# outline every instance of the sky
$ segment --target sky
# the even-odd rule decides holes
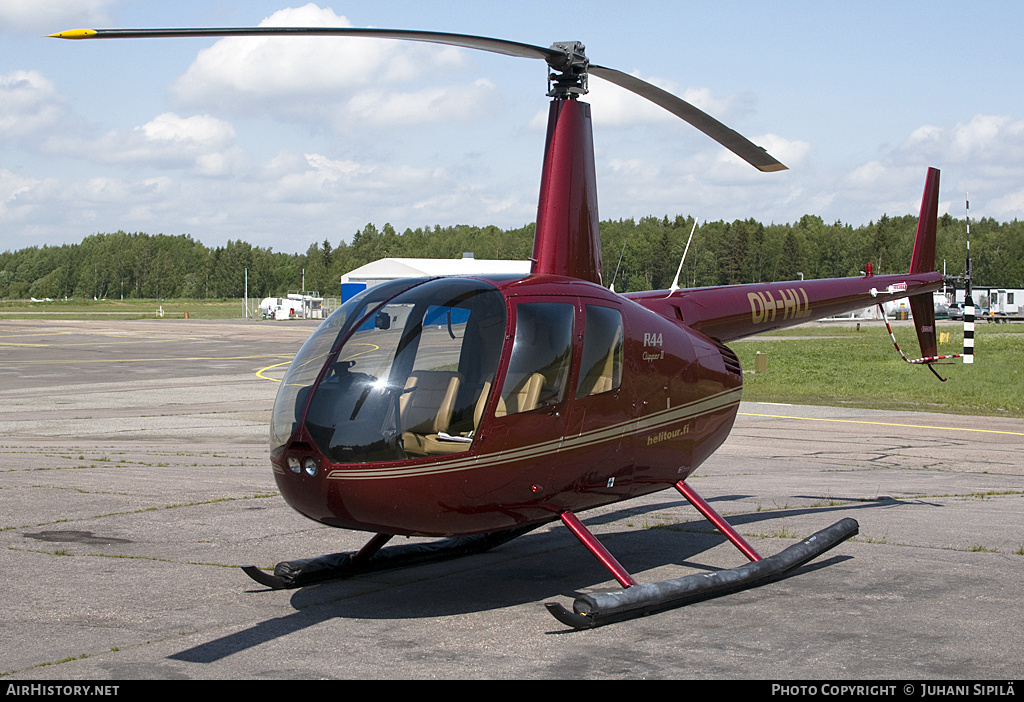
[[[858,227],[887,215],[917,214],[927,167],[941,168],[941,211],[962,219],[969,192],[971,217],[1024,218],[1024,95],[1018,74],[1024,63],[1024,3],[1014,0],[973,3],[933,1],[773,2],[591,0],[585,3],[395,0],[302,2],[241,0],[0,0],[0,251],[78,242],[90,234],[119,231],[189,235],[213,248],[238,239],[281,252],[304,252],[313,242],[348,240],[368,223],[406,228],[458,225],[520,227],[535,220],[547,105],[546,65],[540,61],[410,42],[329,38],[172,39],[63,41],[44,35],[72,28],[283,26],[344,26],[431,30],[493,37],[542,46],[569,39],[584,42],[591,62],[631,73],[689,101],[756,142],[789,167],[785,172],[760,173],[672,115],[592,76],[590,84],[601,220],[690,215],[704,222],[753,218],[766,224],[794,222],[807,213]]]

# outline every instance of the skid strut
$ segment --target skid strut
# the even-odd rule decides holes
[[[748,559],[754,562],[762,560],[760,556],[724,518],[720,515],[689,486],[681,480],[675,484],[675,488],[706,518],[742,552]]]
[[[752,562],[740,567],[647,584],[639,584],[580,522],[571,512],[561,514],[562,520],[587,548],[612,574],[624,589],[616,592],[589,594],[575,598],[572,613],[557,603],[547,603],[546,607],[560,622],[576,629],[590,628],[703,600],[756,586],[778,578],[806,563],[858,533],[859,525],[854,519],[846,518],[771,557],[763,558],[719,515],[684,482],[680,481],[675,487]]]
[[[560,515],[562,521],[594,556],[606,567],[623,587],[627,588],[638,584],[632,577],[611,554],[583,524],[577,519],[573,513],[567,511]]]

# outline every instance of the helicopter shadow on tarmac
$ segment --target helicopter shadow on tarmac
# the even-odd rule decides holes
[[[564,530],[553,526],[548,530],[530,533],[489,552],[457,559],[307,586],[296,590],[290,601],[296,612],[266,620],[242,630],[173,654],[170,659],[195,663],[210,663],[333,619],[403,620],[454,616],[500,609],[565,596],[571,597],[607,581],[606,571]],[[673,523],[662,523],[653,528],[634,527],[622,531],[600,532],[600,537],[631,572],[641,573],[658,568],[675,566],[710,571],[720,568],[699,561],[698,556],[724,543],[726,539],[701,518]],[[920,504],[916,501],[885,500],[732,515],[729,520],[737,527],[802,515],[819,515]],[[591,526],[641,518],[651,512],[687,507],[687,502],[679,501],[635,506],[598,515],[588,520]],[[839,555],[804,565],[785,577],[800,575],[841,563],[853,557]],[[744,499],[742,495],[719,496],[716,501]],[[251,590],[258,597],[264,590]],[[567,630],[544,633],[571,633]]]

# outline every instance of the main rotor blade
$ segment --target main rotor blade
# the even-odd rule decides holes
[[[94,29],[75,29],[48,35],[55,38],[74,39],[130,38],[222,37],[281,35],[300,36],[355,36],[425,42],[487,51],[510,56],[544,60],[554,71],[566,71],[573,67],[574,59],[583,58],[582,71],[591,73],[649,100],[684,120],[760,170],[768,172],[786,170],[785,166],[760,147],[725,125],[687,102],[647,82],[617,70],[595,65],[586,66],[586,58],[570,56],[564,49],[547,48],[499,39],[460,34],[424,31],[341,27],[253,27],[245,28]]]
[[[647,82],[617,70],[591,64],[589,68],[589,73],[637,94],[662,107],[704,133],[761,171],[768,172],[787,170],[787,167],[773,157],[764,148],[754,144],[738,133],[684,100]]]
[[[358,36],[372,38],[397,39],[449,45],[487,51],[511,56],[544,60],[557,69],[567,60],[565,52],[547,48],[487,37],[426,31],[341,27],[252,27],[248,28],[175,28],[153,29],[75,29],[49,35],[50,37],[68,39],[139,38],[222,37],[280,35],[303,36]]]

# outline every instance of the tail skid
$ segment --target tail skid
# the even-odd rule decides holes
[[[947,379],[940,376],[933,366],[933,364],[949,359],[962,357],[962,354],[957,354],[938,356],[934,355],[912,360],[907,357],[902,350],[897,342],[893,331],[882,305],[878,305],[881,312],[891,339],[897,351],[905,362],[912,364],[922,364],[927,366],[940,381],[945,382]],[[915,324],[918,318],[915,312]]]

